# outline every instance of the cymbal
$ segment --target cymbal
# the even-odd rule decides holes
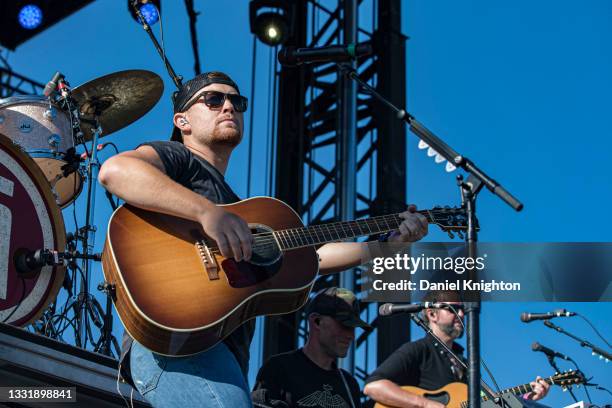
[[[152,109],[159,100],[163,92],[163,81],[157,74],[144,70],[127,70],[113,73],[90,81],[77,87],[72,90],[72,98],[76,101],[81,117],[81,129],[84,134],[84,141],[89,141],[93,139],[94,118],[97,117],[102,129],[101,137],[106,136],[131,124]]]

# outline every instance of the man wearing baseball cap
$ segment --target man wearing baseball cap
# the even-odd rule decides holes
[[[357,382],[347,371],[337,368],[337,359],[346,356],[349,348],[355,337],[355,327],[370,331],[372,327],[360,318],[359,303],[352,292],[344,288],[331,287],[320,291],[312,298],[305,310],[309,327],[308,339],[303,348],[294,351],[273,356],[260,369],[252,395],[255,406],[295,407],[310,406],[329,406],[353,408],[360,407],[360,390]]]
[[[134,206],[198,222],[209,237],[215,241],[222,255],[240,261],[250,261],[253,238],[248,224],[241,218],[215,204],[230,204],[240,200],[224,179],[231,154],[242,139],[247,98],[241,95],[237,84],[227,74],[220,72],[207,72],[187,81],[174,96],[172,141],[145,142],[134,150],[121,153],[108,159],[101,168],[98,179],[108,191]],[[204,352],[181,358],[156,354],[138,343],[125,338],[121,363],[122,373],[154,407],[185,407],[189,406],[242,408],[252,406],[246,379],[249,361],[249,349],[255,326],[254,320],[250,320],[235,330],[222,342]],[[355,242],[325,244],[317,250],[320,259],[319,272],[323,274],[341,271],[362,263],[367,244]],[[413,210],[399,214],[403,220],[391,241],[417,241],[427,233],[427,220]],[[321,314],[317,324],[331,325],[330,316]],[[348,341],[348,335],[342,331],[343,347]]]

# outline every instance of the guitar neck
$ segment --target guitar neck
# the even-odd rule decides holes
[[[500,394],[508,394],[510,393],[516,395],[521,395],[533,391],[533,388],[530,383],[528,383],[502,390]],[[553,377],[545,378],[542,380],[546,382],[550,385],[554,384]],[[483,396],[481,401],[487,401],[489,397]]]
[[[359,220],[329,223],[299,228],[275,231],[274,234],[280,244],[282,250],[287,250],[320,245],[331,242],[336,242],[364,236],[384,233],[399,229],[402,220],[398,214],[380,216]],[[434,219],[434,210],[421,210],[416,212],[422,214],[431,223]]]

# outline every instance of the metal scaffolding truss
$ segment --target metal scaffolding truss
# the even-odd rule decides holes
[[[26,94],[42,94],[45,85],[25,77],[12,71],[9,66],[5,65],[0,67],[0,98],[6,98],[15,95]]]
[[[345,181],[337,166],[341,165],[339,151],[343,134],[341,100],[343,82],[334,63],[315,66],[284,67],[278,72],[279,80],[276,174],[276,195],[293,206],[307,225],[340,220],[339,195]],[[356,174],[347,177],[356,177],[355,202],[355,214],[357,218],[401,211],[405,208],[406,183],[405,128],[386,109],[365,93],[357,92],[357,101],[355,145],[356,153]],[[405,106],[405,36],[401,35],[400,0],[378,1],[359,1],[357,39],[359,43],[372,42],[374,51],[372,55],[358,59],[357,68],[360,76],[399,106]],[[289,44],[298,47],[318,47],[343,43],[345,1],[315,1],[297,0],[295,7],[297,16]],[[354,374],[362,381],[374,367],[409,336],[409,326],[406,320],[378,322],[376,306],[363,304],[363,318],[375,325],[375,335],[364,333],[356,340]],[[264,357],[289,350],[304,343],[307,332],[306,322],[299,313],[266,319]],[[318,279],[314,290],[338,284],[338,276],[329,276]],[[352,272],[356,292],[359,287],[360,269]]]

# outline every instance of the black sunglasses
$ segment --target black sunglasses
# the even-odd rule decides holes
[[[238,112],[246,112],[248,105],[248,99],[245,97],[237,94],[233,94],[225,93],[217,91],[204,91],[196,100],[202,99],[206,106],[210,108],[218,108],[224,105],[226,99],[229,99],[234,108]]]
[[[465,312],[465,308],[463,304],[444,304],[441,306],[445,309],[447,309],[452,312],[453,308],[457,314],[460,310],[461,311]]]

